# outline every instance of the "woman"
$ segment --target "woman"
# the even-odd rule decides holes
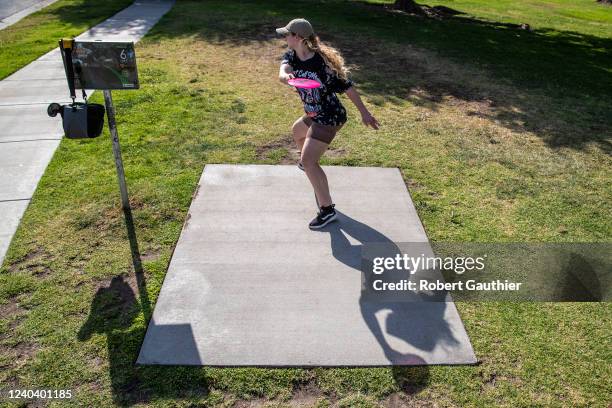
[[[284,27],[276,29],[277,33],[285,36],[289,50],[283,55],[279,72],[279,80],[284,83],[293,78],[305,78],[315,80],[322,85],[317,89],[296,88],[304,104],[305,115],[296,120],[292,127],[293,137],[301,152],[301,159],[297,166],[306,172],[315,192],[320,209],[316,218],[308,225],[313,229],[321,228],[337,218],[330,194],[326,175],[319,164],[320,158],[347,119],[345,109],[335,94],[344,92],[360,111],[363,124],[378,130],[379,124],[364,105],[352,82],[347,76],[348,71],[344,66],[344,61],[338,51],[331,47],[322,44],[308,21],[300,18],[292,20]]]

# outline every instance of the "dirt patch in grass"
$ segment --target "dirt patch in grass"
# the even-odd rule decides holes
[[[256,158],[259,160],[275,160],[280,164],[291,164],[296,163],[299,158],[299,151],[296,147],[295,143],[289,134],[281,139],[272,141],[256,148]]]
[[[14,356],[17,363],[22,362],[28,359],[33,355],[34,355],[38,348],[35,344],[21,341],[15,345],[8,348]]]
[[[161,249],[158,248],[154,249],[148,250],[142,253],[141,254],[141,261],[145,262],[149,262],[158,260],[161,255]]]
[[[19,305],[16,297],[8,298],[8,302],[0,305],[0,316],[7,317],[10,319],[7,327],[7,331],[0,335],[0,342],[8,338],[16,327],[21,323],[27,313],[25,309]]]
[[[0,355],[7,364],[0,364],[0,371],[18,369],[22,367],[35,355],[38,350],[39,346],[33,342],[21,340],[17,335],[18,326],[23,322],[28,313],[26,309],[19,304],[19,296],[13,296],[8,298],[6,303],[0,305],[0,316],[8,321],[5,327],[4,333],[0,334]],[[3,388],[14,388],[18,386],[19,382],[15,376],[4,380]],[[29,257],[30,261],[34,257]]]
[[[317,403],[323,399],[329,402],[335,402],[336,398],[331,398],[327,395],[316,385],[316,381],[314,377],[308,377],[310,378],[294,382],[292,390],[284,390],[271,399],[261,395],[246,397],[242,396],[238,397],[230,392],[218,390],[211,392],[221,398],[224,403],[222,406],[245,408],[265,407],[269,408],[276,407],[280,408],[295,407],[314,407]]]
[[[263,399],[259,398],[260,399],[242,400],[236,401],[232,404],[232,408],[259,408],[264,406],[270,403],[268,400]]]
[[[415,180],[411,178],[405,178],[405,183],[408,189],[412,191],[419,190],[423,189],[423,186]]]
[[[292,138],[289,136],[282,139],[269,142],[261,146],[256,149],[256,158],[259,160],[275,160],[279,164],[295,164],[300,158],[300,152]],[[334,147],[331,144],[328,150],[324,153],[324,157],[337,158],[345,157],[347,153],[347,149]]]
[[[290,406],[303,407],[309,406],[314,406],[321,398],[326,398],[328,402],[333,403],[335,402],[335,398],[330,399],[330,397],[325,395],[321,389],[317,385],[315,379],[311,379],[310,381],[303,383],[298,386],[294,388],[290,402]]]
[[[0,366],[2,370],[9,368],[17,371],[26,364],[27,361],[31,359],[35,355],[39,348],[37,344],[31,342],[19,341],[13,344],[5,338],[1,338],[0,341],[0,353],[3,357],[9,361],[8,365],[4,367]],[[15,385],[19,382],[15,379]]]
[[[324,400],[332,406],[336,406],[338,399],[334,396],[326,395],[316,384],[316,380],[312,379],[306,382],[302,383],[295,386],[289,398],[278,399],[252,398],[247,400],[241,399],[233,401],[232,408],[240,408],[281,407],[301,408],[312,407],[317,406],[317,403]],[[231,396],[226,396],[226,400],[232,400]]]
[[[95,230],[105,229],[109,229],[110,226],[115,227],[119,223],[123,223],[124,217],[123,209],[120,203],[118,203],[110,208],[105,209],[102,216],[97,218],[95,225]],[[142,197],[133,193],[129,195],[129,203],[132,211],[143,209],[147,204]]]
[[[381,406],[387,408],[417,408],[435,407],[436,405],[432,403],[428,403],[421,400],[416,400],[410,396],[405,394],[396,392],[383,399],[380,403]]]
[[[28,271],[39,278],[43,278],[50,274],[52,271],[48,264],[54,257],[53,255],[45,251],[43,247],[37,246],[35,249],[29,252],[23,257],[12,263],[8,267],[9,273],[14,273],[20,271]]]
[[[88,361],[90,365],[96,369],[100,369],[100,368],[105,366],[104,361],[101,357],[97,356],[90,358],[89,361]]]
[[[8,303],[0,304],[0,315],[5,317],[8,316],[19,316],[25,314],[25,309],[20,306],[17,301],[15,297],[10,298]]]
[[[347,150],[343,148],[337,148],[330,146],[323,156],[325,156],[333,158],[341,158],[346,156],[347,154]]]

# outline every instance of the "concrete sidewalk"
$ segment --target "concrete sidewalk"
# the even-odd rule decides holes
[[[51,102],[65,103],[70,102],[69,93],[59,49],[56,48],[0,82],[0,172],[3,176],[0,180],[0,265],[3,260],[11,240],[40,180],[63,136],[63,132],[60,119],[47,117],[46,106]],[[137,41],[145,35],[174,4],[174,0],[159,0],[155,1],[139,1],[77,37],[81,40]]]
[[[56,2],[58,0],[24,0],[18,1],[0,0],[0,30],[14,24],[29,15],[43,8]]]

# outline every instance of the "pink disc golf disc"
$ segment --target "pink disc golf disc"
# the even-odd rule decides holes
[[[288,80],[288,84],[299,88],[305,88],[309,89],[316,88],[320,87],[322,85],[320,83],[314,80],[303,78],[294,78]]]

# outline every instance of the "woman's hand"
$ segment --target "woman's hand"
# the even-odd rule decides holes
[[[287,80],[294,78],[293,72],[293,68],[288,64],[286,63],[282,63],[279,69],[279,81],[285,84],[287,84]]]
[[[371,126],[373,129],[378,130],[380,125],[376,118],[370,114],[370,112],[366,110],[366,111],[362,112],[362,121],[365,126]]]
[[[345,91],[350,100],[352,101],[361,113],[363,123],[366,127],[370,126],[377,131],[380,125],[376,118],[372,116],[368,110],[363,103],[356,89],[352,86]]]
[[[293,73],[285,73],[285,74],[281,76],[281,81],[286,84],[287,84],[289,79],[294,79],[295,77]]]

